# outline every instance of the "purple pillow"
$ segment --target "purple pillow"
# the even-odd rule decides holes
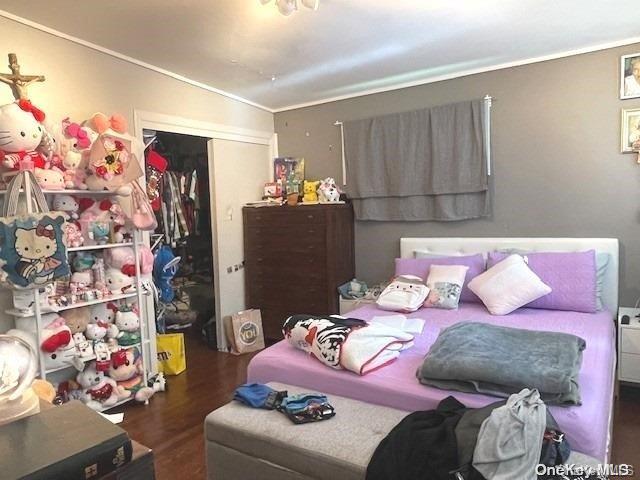
[[[527,258],[530,269],[546,284],[552,288],[552,292],[526,305],[527,308],[576,311],[580,312],[593,313],[597,311],[597,278],[596,257],[594,249],[583,252],[546,252],[521,254]],[[510,253],[496,252],[490,252],[488,256],[487,270],[511,254]]]
[[[467,256],[454,256],[438,258],[396,258],[395,263],[395,275],[415,275],[425,280],[428,276],[431,265],[460,265],[469,267],[461,293],[460,301],[466,302],[481,303],[481,301],[467,286],[468,282],[485,271],[485,261],[482,254],[478,254]]]

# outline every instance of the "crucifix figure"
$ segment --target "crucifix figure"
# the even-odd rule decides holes
[[[8,54],[9,62],[9,67],[12,73],[0,73],[0,81],[7,84],[11,87],[15,100],[28,99],[27,91],[27,87],[34,82],[43,82],[46,77],[39,75],[22,75],[20,72],[20,67],[18,63],[16,54],[12,53]]]

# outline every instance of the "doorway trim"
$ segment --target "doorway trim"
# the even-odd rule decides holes
[[[157,130],[170,133],[181,134],[214,139],[227,140],[268,146],[270,151],[269,167],[271,171],[271,159],[278,157],[278,139],[276,133],[249,129],[221,124],[213,123],[171,115],[134,109],[133,113],[135,134],[138,138],[143,139],[143,130]],[[218,238],[218,233],[215,227],[215,209],[211,207],[212,223],[212,240],[215,307],[217,347],[219,351],[228,351],[221,313],[219,309],[220,304],[219,297],[219,291]],[[210,181],[210,198],[215,199],[215,194],[213,182]],[[210,180],[215,173],[210,170],[209,174]]]

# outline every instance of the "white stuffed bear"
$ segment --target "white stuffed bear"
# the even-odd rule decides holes
[[[86,405],[95,410],[101,410],[113,406],[120,400],[128,398],[132,394],[123,388],[119,387],[115,381],[107,376],[102,372],[96,371],[96,362],[90,362],[86,367],[84,371],[77,373],[76,380],[82,388],[83,392],[81,399]]]
[[[113,294],[122,294],[131,292],[135,290],[134,279],[125,274],[121,271],[115,268],[108,268],[106,271],[106,288]]]
[[[0,106],[0,162],[5,168],[18,171],[21,161],[32,161],[36,168],[43,169],[48,167],[48,160],[41,152],[37,151],[43,137],[44,129],[41,123],[45,117],[44,113],[37,109],[27,100],[21,100],[14,103]]]

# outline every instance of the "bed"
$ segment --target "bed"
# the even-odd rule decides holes
[[[602,295],[605,310],[594,314],[522,308],[507,316],[499,317],[490,315],[482,304],[461,303],[459,310],[422,309],[408,316],[426,319],[425,327],[413,348],[402,353],[397,362],[362,377],[346,371],[332,370],[283,341],[263,351],[254,357],[248,366],[248,381],[255,382],[276,381],[410,411],[432,409],[445,397],[452,395],[469,407],[480,407],[495,401],[495,397],[442,390],[420,384],[414,374],[441,329],[461,321],[470,320],[525,329],[555,331],[575,334],[585,339],[587,344],[579,377],[582,393],[582,405],[569,407],[549,407],[575,450],[602,460],[608,460],[611,434],[615,362],[615,332],[612,312],[617,312],[618,280],[618,242],[614,239],[562,239],[542,238],[538,239],[482,238],[401,238],[401,257],[411,258],[415,250],[446,254],[469,254],[507,248],[527,249],[531,251],[579,251],[591,249],[610,254],[610,261],[605,273]],[[367,320],[375,315],[391,315],[370,305],[351,312],[350,316]]]

